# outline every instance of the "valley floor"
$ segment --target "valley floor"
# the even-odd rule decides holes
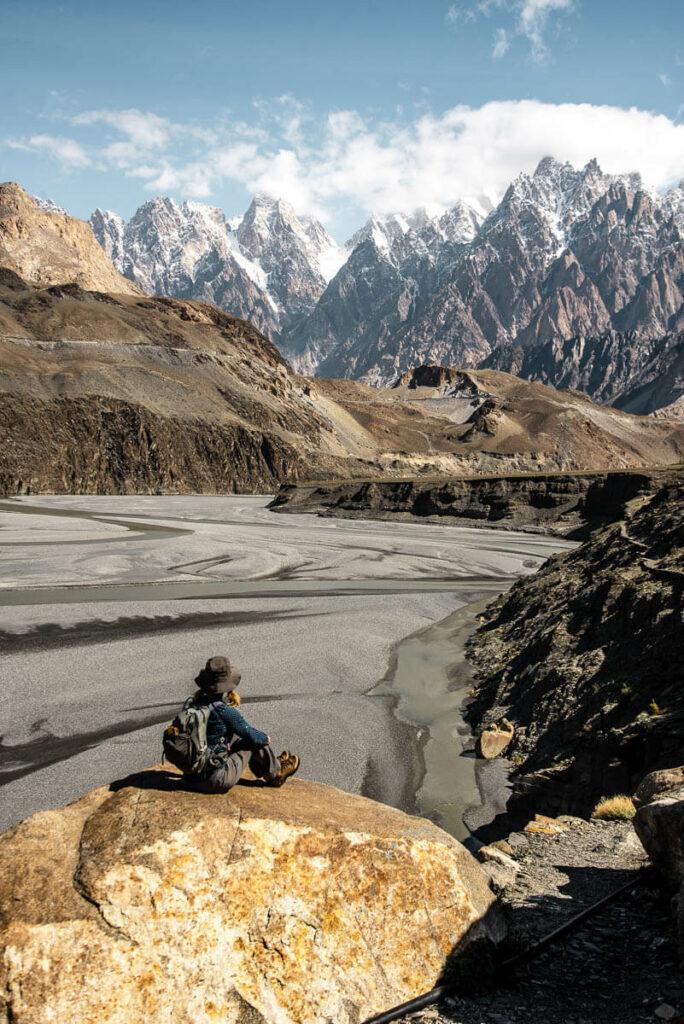
[[[427,525],[334,521],[311,516],[278,516],[266,510],[266,497],[41,497],[4,501],[0,507],[1,706],[0,713],[0,782],[4,785],[0,829],[40,809],[58,806],[92,788],[159,760],[161,726],[193,688],[192,679],[209,655],[225,651],[243,670],[242,694],[247,716],[279,743],[303,754],[302,775],[412,810],[423,778],[425,737],[419,736],[420,717],[403,722],[395,715],[390,673],[398,641],[439,621],[466,604],[500,593],[518,574],[531,572],[566,542],[528,535]],[[383,679],[382,692],[370,692]]]

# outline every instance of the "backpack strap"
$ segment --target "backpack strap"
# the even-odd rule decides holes
[[[225,703],[222,698],[221,700],[211,702],[208,706],[210,712],[221,706],[225,706]],[[231,749],[231,744],[225,741],[223,748],[226,752],[226,753],[230,753]]]

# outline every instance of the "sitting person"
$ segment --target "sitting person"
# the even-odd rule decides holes
[[[225,793],[237,784],[248,766],[256,777],[264,780],[267,785],[279,787],[300,768],[300,757],[284,750],[277,758],[271,744],[271,737],[250,726],[237,708],[241,702],[236,690],[242,675],[225,657],[211,657],[195,679],[198,689],[194,697],[187,701],[185,707],[212,704],[207,724],[207,744],[211,753],[206,766],[199,775],[188,776],[196,786],[206,792]]]

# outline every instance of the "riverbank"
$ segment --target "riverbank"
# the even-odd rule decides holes
[[[478,619],[492,597],[481,593],[472,595],[473,599],[443,620],[401,640],[395,647],[386,676],[369,695],[390,695],[397,720],[417,728],[420,745],[422,772],[415,789],[415,811],[433,820],[448,832],[468,845],[473,833],[504,813],[509,790],[506,761],[487,762],[475,755],[475,737],[464,718],[464,707],[475,681],[474,671],[466,656],[466,643],[477,627]]]

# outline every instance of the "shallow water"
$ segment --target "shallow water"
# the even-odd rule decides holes
[[[480,769],[483,763],[475,757],[472,732],[463,718],[462,709],[473,682],[472,670],[465,657],[465,641],[476,627],[477,617],[492,597],[483,590],[468,604],[441,621],[406,638],[397,644],[387,676],[373,693],[390,693],[395,700],[395,713],[400,720],[417,728],[422,750],[424,774],[415,796],[417,810],[462,841],[471,835],[464,816],[481,824],[494,818],[495,809],[506,798],[500,787],[496,793],[482,792]],[[493,799],[495,808],[488,806]]]

